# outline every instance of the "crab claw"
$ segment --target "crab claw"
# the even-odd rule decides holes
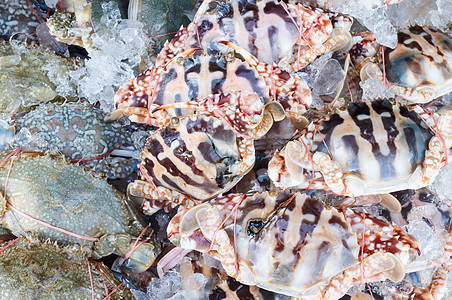
[[[153,245],[149,243],[139,243],[135,242],[133,243],[129,236],[123,235],[116,235],[116,249],[120,254],[124,255],[120,262],[121,268],[124,272],[131,273],[140,273],[146,271],[153,263],[158,253],[158,249]]]
[[[404,265],[394,254],[390,253],[377,252],[368,257],[362,261],[362,264],[364,269],[364,273],[367,278],[366,280],[370,280],[371,278],[383,275],[385,279],[389,279],[394,282],[400,282],[404,277],[406,272]]]

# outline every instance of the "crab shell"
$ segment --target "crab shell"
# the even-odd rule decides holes
[[[223,122],[216,118],[204,116],[194,116],[178,119],[177,125],[164,127],[152,133],[148,139],[142,155],[141,169],[143,179],[150,181],[158,189],[162,188],[186,195],[186,199],[191,202],[205,201],[231,189],[252,167],[255,159],[253,141],[241,139]],[[133,188],[129,185],[129,191]],[[142,195],[146,198],[150,196]],[[176,199],[166,199],[171,201]]]
[[[2,193],[2,225],[8,228],[17,236],[23,236],[32,241],[38,240],[43,241],[47,240],[76,249],[80,249],[88,255],[96,259],[109,255],[116,251],[124,255],[132,249],[133,243],[144,229],[140,217],[126,201],[121,202],[121,195],[110,187],[104,179],[97,179],[79,167],[68,163],[60,157],[54,158],[48,155],[20,159],[9,162],[0,169],[0,184],[6,187],[6,195]],[[124,266],[130,271],[140,272],[146,270],[153,262],[159,251],[160,246],[153,237],[150,242],[144,243],[131,253],[131,257]]]
[[[18,112],[29,111],[30,107],[43,102],[47,102],[56,98],[60,95],[70,99],[75,96],[76,86],[71,84],[65,88],[71,91],[63,92],[58,89],[53,82],[53,78],[68,78],[70,72],[73,68],[69,60],[58,55],[42,46],[12,43],[0,42],[0,89],[2,92],[0,95],[0,113],[14,114]]]
[[[101,158],[96,158],[125,144],[132,145],[133,141],[130,133],[121,124],[112,122],[108,123],[103,121],[105,113],[88,104],[78,103],[61,105],[49,104],[43,105],[18,119],[14,124],[17,134],[22,130],[30,134],[36,141],[36,145],[30,145],[28,139],[25,144],[22,139],[14,140],[14,146],[26,150],[37,150],[46,151],[53,150],[61,153],[70,160],[83,163],[105,173],[108,178],[125,178],[134,171],[133,164],[137,160],[114,158],[108,156]]]
[[[107,296],[106,292],[112,292],[111,299],[136,299],[127,287],[121,286],[120,282],[107,266],[86,259],[81,253],[69,254],[58,246],[52,243],[47,243],[34,245],[22,239],[8,245],[9,242],[0,243],[0,247],[3,251],[0,256],[0,298],[5,299],[93,299],[100,300]]]
[[[450,109],[441,117],[435,116],[431,117],[429,112],[418,107],[412,108],[398,104],[393,105],[386,99],[372,101],[352,103],[344,110],[339,110],[312,124],[299,141],[291,141],[281,151],[276,153],[269,165],[269,175],[276,186],[306,188],[313,179],[313,188],[327,188],[336,193],[354,196],[393,192],[399,190],[420,188],[429,184],[433,181],[445,161],[445,150],[452,146],[452,130],[450,122],[452,117]],[[316,171],[320,171],[324,179],[319,179]],[[437,130],[438,138],[430,128]]]
[[[234,0],[217,3],[211,0],[204,0],[198,10],[192,23],[186,28],[181,28],[171,42],[167,42],[157,58],[157,65],[163,65],[179,53],[192,48],[202,48],[215,53],[228,51],[219,41],[229,41],[238,45],[255,56],[260,60],[269,64],[275,63],[281,67],[290,71],[296,71],[307,65],[319,55],[329,50],[336,50],[348,47],[351,40],[349,32],[352,23],[351,19],[344,16],[329,14],[319,9],[312,9],[291,1],[287,4],[273,0],[261,0],[257,1],[241,0]],[[336,23],[335,18],[342,18],[344,22]],[[215,3],[214,9],[210,7]]]
[[[364,80],[375,75],[382,80],[387,79],[394,93],[411,103],[425,103],[444,95],[452,91],[452,37],[442,31],[429,27],[412,26],[398,32],[398,42],[395,49],[383,47],[383,58],[378,57],[378,62],[379,66],[372,62],[376,58],[366,59],[361,63],[360,79]],[[372,47],[377,49],[368,51],[373,52],[378,51],[379,46],[371,46],[374,39],[369,40],[369,36],[363,41],[369,45],[357,45],[355,49],[361,47],[368,48]]]
[[[160,115],[154,113],[154,109],[167,105],[195,101],[200,102],[204,101],[206,109],[215,110],[215,106],[204,100],[214,94],[230,94],[238,92],[245,94],[255,94],[261,99],[263,106],[275,101],[280,104],[282,111],[293,113],[295,117],[304,113],[309,107],[312,99],[310,91],[305,82],[299,78],[276,66],[263,63],[243,49],[228,42],[224,42],[230,51],[227,55],[216,55],[200,54],[195,49],[191,49],[178,55],[164,65],[149,69],[139,76],[130,80],[118,90],[115,96],[115,102],[117,109],[108,116],[106,120],[114,120],[127,115],[133,122],[148,123],[155,126],[165,125],[166,120],[162,124]],[[171,108],[164,111],[171,116],[186,116],[193,115],[196,109],[183,107],[177,109]],[[277,114],[272,116],[277,122],[284,118],[284,114]],[[258,114],[261,110],[259,106],[250,114]]]
[[[402,279],[404,274],[403,265],[417,248],[417,244],[413,237],[402,230],[365,214],[359,214],[349,209],[344,213],[332,208],[328,208],[320,201],[305,194],[282,192],[275,195],[267,193],[259,193],[252,195],[239,195],[231,194],[194,207],[181,209],[171,221],[168,227],[168,235],[173,243],[184,248],[205,252],[222,262],[223,266],[228,274],[244,284],[256,285],[265,289],[305,299],[335,298],[339,298],[341,291],[345,293],[350,286],[344,288],[336,279],[359,284],[360,272],[357,280],[353,279],[360,262],[378,261],[383,257],[389,258],[380,260],[381,265],[374,265],[369,270],[367,281],[390,279],[397,281]],[[366,223],[364,234],[362,232],[364,218]],[[366,242],[361,242],[363,235]]]

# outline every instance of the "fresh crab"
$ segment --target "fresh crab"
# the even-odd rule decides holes
[[[1,208],[1,224],[10,230],[17,236],[25,236],[28,240],[38,242],[48,240],[67,246],[67,251],[76,251],[80,250],[90,257],[97,259],[111,254],[115,251],[128,258],[122,267],[129,272],[141,272],[147,269],[153,262],[159,251],[160,246],[152,235],[150,242],[139,242],[138,237],[145,232],[140,218],[125,198],[123,202],[120,195],[107,184],[106,180],[93,178],[90,173],[85,171],[79,167],[68,163],[61,157],[41,156],[41,155],[18,159],[16,150],[5,157],[5,153],[2,154],[4,164],[0,171],[0,183],[2,187]]]
[[[130,290],[122,285],[120,281],[105,265],[88,260],[79,253],[69,254],[58,246],[52,243],[45,243],[33,245],[22,239],[0,243],[0,299],[95,299],[99,300],[107,298],[112,299],[135,299]]]
[[[17,118],[13,124],[17,134],[10,143],[15,147],[26,150],[53,151],[58,151],[74,163],[80,163],[91,167],[97,172],[101,172],[109,178],[125,178],[136,170],[139,160],[132,158],[134,149],[131,133],[118,123],[104,122],[105,113],[88,104],[79,103],[59,105],[51,104],[42,105],[24,116]],[[10,127],[4,127],[2,131],[5,136],[3,144],[7,144],[10,138]]]
[[[240,138],[223,122],[217,118],[199,115],[177,119],[174,125],[163,127],[151,134],[142,153],[140,169],[142,178],[147,181],[138,180],[128,185],[128,194],[133,200],[144,199],[139,205],[145,213],[151,214],[163,206],[171,208],[179,204],[192,205],[215,197],[231,189],[253,166],[255,159],[253,141]]]
[[[230,194],[190,208],[181,208],[168,225],[168,238],[179,247],[205,252],[220,261],[228,274],[243,283],[304,299],[338,299],[350,288],[361,283],[386,280],[399,281],[405,276],[404,266],[418,251],[417,240],[395,225],[391,225],[364,212],[360,213],[350,209],[339,211],[334,208],[327,208],[321,201],[306,194],[298,193],[282,192],[272,195],[266,192],[252,195],[238,194]]]
[[[359,33],[361,40],[350,51],[354,59],[362,81],[371,78],[377,78],[386,84],[394,93],[410,103],[426,103],[452,91],[452,52],[451,48],[452,40],[451,36],[437,29],[430,27],[411,26],[398,32],[398,43],[395,49],[380,46],[376,44],[374,35],[369,32]]]
[[[327,13],[319,9],[313,9],[291,0],[288,4],[275,0],[260,0],[256,1],[244,0],[235,0],[223,1],[212,8],[213,0],[204,0],[196,14],[192,23],[186,28],[182,27],[171,42],[167,42],[157,58],[156,65],[163,65],[180,53],[191,48],[201,48],[213,52],[229,52],[219,41],[229,41],[236,44],[250,52],[263,62],[270,64],[274,63],[289,71],[297,71],[311,62],[318,56],[327,52],[343,49],[347,51],[351,45],[351,36],[349,32],[352,24],[352,19],[344,15]]]
[[[146,123],[156,126],[164,126],[174,117],[192,115],[196,111],[214,115],[226,121],[239,134],[244,130],[245,136],[249,136],[246,131],[252,130],[262,124],[257,137],[261,137],[273,125],[273,120],[278,121],[282,120],[286,113],[296,124],[300,119],[302,114],[309,108],[311,101],[311,93],[306,84],[299,78],[278,67],[260,62],[253,56],[242,48],[225,41],[231,51],[226,55],[211,55],[199,54],[197,49],[191,49],[178,55],[164,65],[159,67],[149,69],[141,75],[132,79],[117,91],[115,98],[116,109],[105,119],[111,121],[127,115],[134,122]]]
[[[367,195],[392,192],[407,189],[416,189],[430,184],[435,178],[441,167],[447,164],[447,151],[452,147],[452,109],[444,107],[441,116],[418,106],[410,107],[397,103],[393,105],[387,98],[377,100],[352,103],[345,110],[338,110],[310,124],[305,130],[298,140],[290,141],[281,151],[277,151],[269,164],[269,176],[276,186],[284,188],[306,188],[329,189],[335,194],[353,196]]]
[[[53,82],[55,78],[68,78],[69,72],[73,70],[73,67],[68,59],[57,55],[53,52],[39,45],[28,45],[24,43],[10,42],[9,43],[0,41],[0,91],[0,112],[3,113],[13,114],[22,111],[30,110],[30,106],[64,97],[71,99],[75,96],[76,86],[66,86],[65,90],[73,90],[73,92],[62,92]]]

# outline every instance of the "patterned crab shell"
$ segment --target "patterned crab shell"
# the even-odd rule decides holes
[[[281,192],[275,195],[260,193],[252,195],[231,194],[191,208],[180,209],[168,226],[168,235],[175,244],[185,248],[205,252],[220,261],[228,274],[243,283],[258,286],[272,291],[306,299],[338,299],[351,287],[360,283],[364,272],[364,281],[371,282],[389,278],[395,281],[401,280],[404,275],[403,266],[417,250],[417,243],[414,238],[401,229],[363,213],[358,213],[350,209],[343,212],[327,207],[320,201],[305,194],[298,193]]]
[[[298,70],[310,63],[318,56],[328,51],[333,51],[350,46],[351,37],[349,31],[352,23],[352,19],[343,15],[325,13],[319,9],[312,9],[291,1],[287,4],[274,0],[260,0],[256,1],[244,0],[238,0],[222,1],[211,9],[212,0],[205,0],[201,5],[194,18],[193,22],[186,28],[182,28],[176,35],[171,42],[167,42],[157,58],[157,65],[163,65],[179,53],[191,48],[198,47],[214,52],[222,52],[229,51],[217,42],[226,40],[238,45],[254,55],[260,60],[269,64],[275,63],[285,69],[292,71]]]
[[[132,79],[117,91],[115,98],[115,102],[117,109],[108,116],[107,120],[115,120],[127,114],[132,121],[159,126],[165,125],[171,117],[192,115],[196,109],[171,108],[164,111],[167,115],[159,115],[163,110],[153,111],[163,105],[177,104],[181,102],[186,103],[192,101],[199,102],[203,101],[206,107],[216,111],[217,106],[212,107],[212,102],[218,102],[214,95],[228,95],[234,92],[239,92],[245,95],[250,93],[255,94],[255,98],[243,96],[241,102],[245,97],[245,107],[250,107],[253,114],[262,115],[263,111],[262,106],[271,103],[276,103],[280,108],[276,113],[272,110],[273,118],[278,121],[285,117],[283,111],[287,112],[295,119],[302,114],[309,108],[311,101],[311,93],[306,84],[299,78],[278,67],[259,62],[254,56],[237,46],[226,42],[229,46],[230,52],[226,55],[216,55],[200,54],[195,49],[191,49],[175,57],[163,66],[151,68],[136,78]],[[230,105],[230,111],[225,114],[234,114],[236,110],[243,114],[242,104]],[[263,103],[255,105],[259,100]],[[208,101],[204,100],[207,96]]]
[[[17,241],[0,243],[0,248],[3,250],[0,257],[0,297],[4,299],[56,299],[68,298],[101,300],[108,296],[112,299],[135,299],[130,290],[120,284],[120,280],[104,265],[88,260],[79,253],[69,254],[57,245],[48,243],[33,245],[22,239]]]
[[[54,83],[55,78],[68,78],[70,72],[73,68],[69,60],[63,57],[58,56],[52,51],[38,45],[28,45],[23,43],[9,42],[11,43],[0,42],[0,89],[2,92],[0,95],[0,112],[4,113],[13,114],[22,111],[30,110],[29,106],[33,106],[43,102],[47,102],[61,96],[71,99],[75,96],[76,86],[71,83],[65,87],[66,92],[62,92]]]
[[[255,159],[254,147],[252,141],[240,138],[223,122],[219,119],[200,115],[182,118],[178,120],[176,125],[163,127],[151,134],[142,153],[140,169],[142,178],[147,181],[136,181],[128,186],[128,192],[131,197],[136,199],[143,198],[148,199],[140,204],[145,213],[152,214],[158,207],[159,203],[151,200],[167,201],[159,204],[165,204],[169,208],[179,204],[191,204],[205,201],[231,189],[253,166]]]
[[[452,91],[452,40],[451,36],[439,30],[429,27],[412,26],[398,32],[398,43],[395,49],[384,47],[382,49],[383,57],[379,56],[365,59],[361,57],[356,59],[358,62],[362,81],[375,75],[384,82],[388,81],[392,91],[397,95],[409,102],[416,103],[425,103],[448,93]],[[365,39],[351,50],[354,56],[360,55],[369,56],[374,56],[379,51],[378,46],[375,46],[375,39],[372,34],[365,33]],[[375,59],[378,63],[372,63]]]
[[[130,158],[133,152],[125,147],[133,145],[131,134],[120,123],[109,123],[102,121],[106,114],[88,104],[68,104],[62,105],[48,104],[42,106],[20,118],[13,124],[19,134],[13,141],[14,146],[26,150],[38,150],[43,151],[54,150],[60,152],[73,162],[78,162],[91,167],[98,172],[102,172],[109,178],[124,178],[136,170],[133,165],[137,165],[139,160]],[[129,158],[113,157],[108,153],[124,145],[123,150],[130,153]],[[21,135],[26,137],[31,134],[32,143],[26,138],[20,138]]]
[[[39,242],[49,240],[64,246],[70,252],[80,250],[87,256],[97,259],[111,254],[115,251],[125,256],[130,250],[131,257],[121,266],[128,272],[141,272],[150,267],[160,249],[160,244],[153,238],[135,248],[134,242],[144,229],[144,222],[127,200],[121,200],[121,195],[110,187],[105,179],[93,178],[90,173],[75,165],[67,163],[62,157],[38,156],[24,158],[10,157],[10,161],[0,169],[0,184],[7,187],[1,198],[2,215],[1,224],[10,230],[17,236],[22,236],[33,242]],[[2,160],[7,155],[3,151]]]
[[[417,106],[411,107],[399,104],[392,105],[386,98],[372,101],[353,103],[345,110],[336,111],[324,118],[310,124],[299,140],[289,142],[280,152],[276,152],[269,165],[269,176],[277,186],[288,187],[329,189],[337,194],[354,196],[393,192],[399,190],[419,188],[430,184],[447,161],[447,151],[452,145],[452,111],[446,108],[441,117]]]

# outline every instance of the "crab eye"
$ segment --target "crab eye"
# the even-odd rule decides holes
[[[179,125],[180,121],[178,117],[172,117],[171,119],[171,123],[175,126]]]
[[[260,231],[265,225],[265,223],[261,220],[251,220],[248,225],[247,230],[247,232],[248,236],[253,237],[260,232]]]
[[[226,59],[230,61],[233,60],[235,57],[235,52],[231,51],[229,52],[228,52],[226,56],[228,58]]]
[[[179,65],[183,65],[184,58],[181,56],[177,58],[176,63]]]

